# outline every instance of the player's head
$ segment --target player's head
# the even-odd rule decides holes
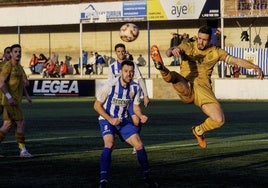
[[[121,64],[121,68],[120,72],[121,76],[121,80],[125,83],[130,83],[132,80],[134,76],[134,62],[129,60],[124,60]]]
[[[9,61],[11,58],[11,47],[9,46],[5,48],[4,51],[3,58],[4,56],[4,61]]]
[[[19,62],[21,58],[21,48],[20,44],[15,44],[11,46],[11,58],[14,62],[15,61]]]
[[[200,27],[198,33],[198,43],[197,43],[199,51],[200,50],[204,50],[209,46],[211,38],[212,32],[212,31],[211,27],[205,25],[205,26]]]
[[[117,60],[121,63],[124,59],[125,61],[126,55],[126,48],[124,44],[120,43],[119,43],[115,45],[115,51],[117,58]]]

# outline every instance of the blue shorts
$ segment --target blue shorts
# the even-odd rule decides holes
[[[135,134],[139,134],[140,130],[140,128],[139,126],[135,126],[131,121],[132,120],[124,119],[119,125],[115,126],[111,125],[107,120],[99,120],[100,129],[102,137],[108,134],[112,134],[113,136],[116,134],[118,134],[121,140],[123,139],[124,140],[128,139],[129,137]]]

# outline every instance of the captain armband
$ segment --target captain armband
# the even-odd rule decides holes
[[[226,63],[229,64],[231,59],[234,57],[230,55],[227,55],[226,59],[225,60]]]
[[[8,92],[6,93],[5,94],[5,95],[8,100],[12,98],[11,94]]]

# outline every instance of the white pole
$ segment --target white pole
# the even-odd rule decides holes
[[[224,15],[224,0],[221,0],[220,5],[220,9],[221,13],[220,18],[221,16],[221,47],[223,50],[225,46],[224,45],[224,17],[223,19]],[[225,62],[222,62],[221,67],[221,73],[222,71],[221,77],[224,78],[225,76],[224,71],[225,73],[225,66],[227,69],[227,65],[225,65]]]
[[[80,20],[80,56],[79,54],[80,58],[80,61],[79,59],[80,65],[80,74],[81,78],[83,74],[83,70],[82,55],[82,45],[83,47],[82,42],[83,42],[82,39],[82,35],[83,29],[82,20]]]

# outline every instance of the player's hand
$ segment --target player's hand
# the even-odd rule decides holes
[[[172,49],[171,47],[171,52],[173,55],[173,56],[177,57],[181,55],[183,52],[184,54],[183,50],[177,47],[173,47]]]
[[[13,97],[9,99],[8,102],[10,106],[14,106],[17,105],[17,102]]]
[[[144,96],[144,106],[147,107],[149,105],[150,101],[149,97],[148,96]]]
[[[263,73],[263,72],[260,67],[256,67],[258,68],[254,68],[254,71],[258,74],[258,78],[262,80],[264,76]]]
[[[29,105],[31,106],[32,104],[32,100],[29,96],[29,98],[27,98],[28,104]]]
[[[110,121],[108,122],[114,126],[120,125],[119,124],[123,121],[119,118],[112,118],[109,120]]]
[[[145,115],[143,115],[140,117],[141,123],[146,123],[148,119],[149,118]]]

